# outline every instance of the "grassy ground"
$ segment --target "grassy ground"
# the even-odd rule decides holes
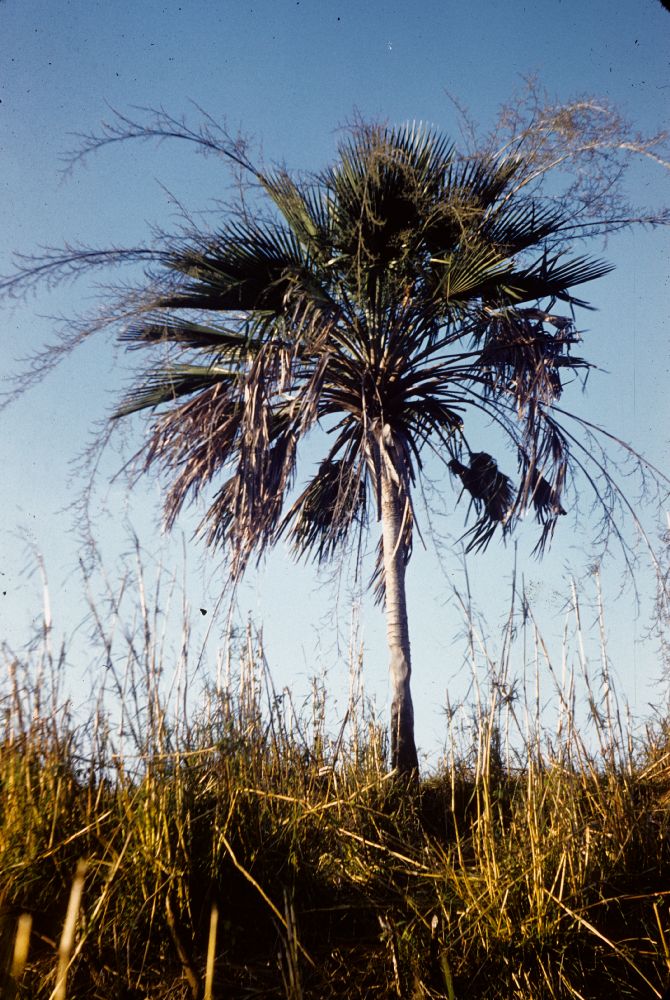
[[[88,719],[75,721],[59,692],[64,653],[50,652],[49,637],[25,660],[6,658],[0,724],[0,997],[32,1000],[250,998],[496,998],[648,998],[661,995],[670,965],[670,733],[659,723],[637,749],[623,728],[610,692],[604,705],[591,701],[592,750],[586,749],[567,701],[553,737],[543,736],[538,720],[499,683],[478,703],[466,742],[454,732],[453,751],[437,773],[405,788],[387,773],[386,737],[362,703],[353,701],[338,733],[327,734],[324,692],[316,685],[311,703],[296,713],[287,692],[274,693],[258,641],[249,633],[227,678],[201,700],[199,712],[174,712],[175,691],[166,692],[150,617],[145,611],[138,634],[127,635],[122,658],[108,646],[105,682],[115,688],[116,715],[94,706]]]

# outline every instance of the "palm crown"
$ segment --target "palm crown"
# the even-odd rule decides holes
[[[215,485],[202,525],[209,543],[225,547],[233,575],[283,535],[299,553],[325,560],[363,531],[372,517],[391,518],[393,529],[380,546],[377,579],[381,594],[397,556],[404,602],[403,567],[409,557],[416,519],[412,497],[428,449],[442,458],[471,499],[477,517],[468,534],[471,548],[486,545],[498,525],[506,533],[529,505],[541,522],[540,549],[553,532],[569,465],[569,444],[550,414],[566,373],[588,365],[569,351],[579,338],[574,324],[572,287],[604,274],[608,265],[560,253],[561,213],[521,195],[515,185],[519,160],[462,160],[438,133],[419,127],[362,126],[341,142],[336,164],[308,180],[293,180],[285,170],[257,174],[274,210],[267,215],[240,213],[215,235],[193,235],[165,252],[161,290],[121,336],[129,346],[152,347],[153,364],[126,398],[116,415],[158,406],[144,453],[146,466],[159,466],[170,475],[165,514],[171,524],[186,501]],[[520,469],[516,488],[488,453],[469,449],[466,421],[478,412],[493,420],[509,438]],[[323,461],[296,498],[295,477],[300,441],[317,425],[328,432]]]
[[[271,221],[237,220],[212,237],[195,239],[169,254],[170,290],[153,299],[151,311],[121,336],[131,346],[173,345],[187,361],[171,357],[151,367],[117,412],[121,415],[161,404],[172,404],[155,419],[146,457],[174,474],[166,505],[171,523],[185,501],[223,473],[226,477],[205,515],[209,541],[228,546],[237,572],[251,555],[287,533],[298,551],[329,559],[353,529],[366,527],[372,501],[378,497],[382,463],[392,469],[406,503],[422,464],[422,452],[429,443],[461,479],[480,515],[471,542],[484,543],[498,522],[508,531],[515,514],[532,502],[546,530],[559,512],[568,459],[567,445],[550,416],[549,406],[561,393],[563,371],[587,367],[568,351],[578,339],[572,317],[552,315],[555,302],[584,305],[569,294],[572,286],[604,274],[608,266],[580,258],[566,261],[546,249],[564,221],[555,211],[508,195],[519,163],[461,162],[444,139],[424,129],[369,127],[341,145],[339,162],[309,183],[297,184],[284,172],[263,176],[263,186],[281,215]],[[488,414],[510,435],[523,471],[516,494],[491,457],[474,455],[471,468],[462,464],[467,414],[478,410]],[[317,472],[287,512],[283,501],[294,482],[298,443],[317,424],[328,427],[332,441]]]

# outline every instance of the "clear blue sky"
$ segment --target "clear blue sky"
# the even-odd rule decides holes
[[[255,138],[266,161],[286,161],[289,167],[317,169],[333,158],[338,128],[356,113],[394,123],[422,119],[458,137],[456,114],[446,92],[455,95],[485,128],[529,74],[537,74],[552,96],[566,101],[585,92],[610,99],[643,130],[653,131],[666,123],[670,90],[670,16],[657,0],[542,0],[537,3],[434,0],[414,3],[284,0],[110,3],[4,0],[0,7],[0,274],[11,271],[11,253],[77,241],[102,246],[143,243],[151,224],[176,225],[176,200],[196,212],[229,195],[229,178],[222,164],[196,156],[188,144],[128,145],[103,151],[63,179],[60,156],[78,145],[73,133],[94,132],[113,109],[162,106],[174,114],[194,114],[191,101]],[[126,378],[102,336],[0,416],[0,560],[0,635],[19,648],[39,607],[39,589],[28,573],[30,544],[43,554],[50,577],[56,629],[71,630],[84,616],[71,502],[82,481],[71,482],[70,462],[79,454],[95,421],[104,418]],[[610,373],[593,375],[582,411],[639,447],[662,468],[668,469],[668,232],[642,231],[613,238],[602,252],[618,269],[586,291],[598,312],[588,315],[585,355]],[[335,644],[336,623],[347,636],[346,592],[334,616],[331,590],[318,584],[311,567],[294,567],[280,551],[242,593],[239,604],[263,625],[277,687],[294,682],[302,692],[310,675],[326,664],[333,688],[345,697],[347,677]],[[456,701],[465,691],[458,616],[448,582],[463,583],[458,564],[446,564],[446,578],[428,554],[418,552],[408,577],[419,742],[427,752],[443,742],[444,726],[440,712],[447,686]],[[623,686],[638,713],[658,698],[660,665],[652,644],[641,642],[649,617],[636,618],[630,594],[615,603],[619,570],[614,565],[603,578],[613,615],[610,652]],[[93,310],[103,292],[74,284],[2,310],[1,341],[4,370],[51,338],[54,317]],[[149,553],[162,547],[176,566],[182,546],[161,540],[157,530],[157,490],[149,485],[128,498],[120,485],[100,493],[99,539],[111,578],[129,541],[125,523],[130,518]],[[588,522],[565,517],[550,556],[543,564],[527,561],[528,544],[522,539],[519,558],[548,634],[561,634],[566,568],[583,569]],[[473,590],[495,636],[510,576],[512,551],[495,544],[484,558],[471,562]],[[387,673],[381,613],[366,606],[362,617],[368,686],[384,712]],[[193,603],[195,644],[204,627],[197,608],[211,605],[216,589],[216,563],[189,546],[188,599]],[[670,174],[649,164],[635,174],[638,201],[670,204]],[[462,529],[464,509],[448,486],[444,529],[456,537]],[[122,460],[111,454],[106,467],[111,472]]]

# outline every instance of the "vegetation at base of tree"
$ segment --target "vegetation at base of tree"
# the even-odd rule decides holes
[[[142,609],[134,631],[114,621],[115,602],[93,611],[90,657],[106,688],[86,718],[76,718],[61,688],[68,647],[55,648],[51,625],[24,658],[4,654],[0,709],[0,996],[20,1000],[140,1000],[335,999],[530,1000],[660,996],[670,973],[670,722],[659,716],[639,746],[626,726],[606,666],[582,664],[590,708],[580,735],[574,705],[577,675],[556,684],[557,717],[551,730],[511,680],[513,644],[471,708],[472,725],[460,728],[467,711],[445,716],[446,760],[429,776],[404,790],[388,775],[388,736],[356,688],[361,679],[354,668],[351,701],[330,733],[326,691],[316,682],[311,700],[296,707],[288,690],[274,691],[260,638],[249,628],[196,711],[187,707],[195,677],[189,676],[188,615],[181,652],[172,660],[162,646],[161,612],[147,605],[143,586],[135,603]],[[545,658],[541,639],[528,623],[528,660]],[[510,615],[510,635],[520,622]]]

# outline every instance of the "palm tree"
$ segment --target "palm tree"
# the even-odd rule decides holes
[[[392,691],[391,754],[392,766],[405,775],[418,769],[410,686],[411,662],[404,576],[420,521],[415,502],[427,455],[437,455],[470,498],[476,517],[467,534],[469,549],[483,548],[497,529],[505,536],[528,507],[541,523],[540,551],[554,531],[570,461],[569,441],[551,414],[566,375],[589,365],[569,352],[577,340],[572,287],[607,273],[606,264],[565,256],[558,243],[569,220],[514,188],[522,164],[519,159],[460,158],[444,136],[419,126],[397,128],[358,125],[340,141],[336,164],[310,178],[294,178],[285,170],[254,172],[269,203],[252,214],[244,206],[215,234],[192,233],[162,251],[152,286],[121,336],[128,348],[149,348],[152,361],[114,416],[154,409],[142,466],[167,472],[166,519],[170,526],[186,503],[214,486],[201,526],[206,542],[225,551],[233,579],[238,579],[250,560],[284,537],[297,555],[323,562],[362,542],[371,521],[381,521],[377,566],[372,582],[385,607]],[[509,441],[520,469],[516,487],[489,453],[471,449],[467,432],[495,425],[494,441]],[[323,460],[300,491],[295,488],[301,441],[317,428],[323,432]]]

